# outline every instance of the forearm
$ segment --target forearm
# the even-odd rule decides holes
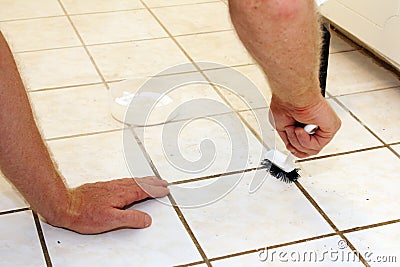
[[[241,40],[248,50],[265,72],[267,77],[274,97],[296,108],[307,107],[320,97],[318,71],[320,62],[321,38],[320,27],[316,10],[314,0],[278,0],[260,1],[230,0],[229,4],[232,21]]]
[[[67,209],[68,203],[68,191],[63,181],[55,168],[53,163],[36,125],[25,89],[11,52],[4,38],[0,32],[0,143],[0,167],[5,176],[10,180],[26,199],[34,210],[50,221],[55,219],[59,214]]]

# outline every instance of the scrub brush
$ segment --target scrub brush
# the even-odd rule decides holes
[[[289,183],[297,181],[300,176],[298,172],[300,169],[296,168],[294,156],[291,154],[287,155],[277,150],[271,150],[264,154],[265,158],[260,164],[268,169],[269,169],[269,173],[273,176],[282,181]],[[316,125],[310,125],[305,125],[304,129],[308,134],[312,135],[320,128]]]

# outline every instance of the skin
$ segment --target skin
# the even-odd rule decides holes
[[[321,95],[318,77],[320,61],[321,41],[320,26],[314,0],[229,0],[229,6],[232,22],[242,42],[264,71],[268,79],[272,92],[272,98],[270,106],[272,122],[289,151],[296,156],[302,158],[317,154],[325,146],[329,143],[339,129],[341,124],[340,120],[327,102]],[[319,125],[319,130],[313,135],[307,134],[302,127],[295,127],[296,122]]]
[[[151,197],[162,197],[168,194],[167,182],[160,180],[155,177],[147,177],[139,179],[126,178],[107,182],[100,182],[92,184],[86,184],[74,189],[67,188],[62,177],[55,167],[38,129],[35,122],[27,95],[11,52],[2,34],[0,33],[0,161],[0,167],[3,173],[21,193],[31,206],[32,210],[36,211],[50,224],[86,234],[100,233],[120,228],[142,228],[150,226],[152,218],[148,214],[135,210],[123,210],[124,207],[134,202]]]
[[[151,177],[136,179],[129,178],[83,185],[77,188],[71,189],[66,186],[62,177],[55,167],[36,125],[25,89],[10,49],[0,33],[0,169],[16,187],[30,204],[32,209],[38,213],[50,224],[86,234],[100,233],[120,228],[140,228],[147,227],[152,223],[149,215],[136,210],[123,210],[124,207],[137,201],[151,197],[162,197],[168,194],[167,182]],[[317,154],[329,142],[340,127],[339,119],[319,92],[318,71],[320,47],[320,37],[318,20],[313,0],[230,0],[229,5],[232,21],[239,36],[245,46],[263,69],[269,80],[273,95],[270,108],[275,120],[275,127],[290,151],[299,158]],[[300,127],[295,126],[296,122],[319,125],[320,129],[311,137]]]

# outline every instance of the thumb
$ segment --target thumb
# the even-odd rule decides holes
[[[126,210],[114,209],[112,216],[113,216],[113,223],[114,228],[145,228],[150,226],[152,222],[151,216],[149,214],[136,210]]]

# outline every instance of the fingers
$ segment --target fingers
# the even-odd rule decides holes
[[[140,186],[143,183],[156,186],[168,186],[168,182],[164,180],[160,180],[158,177],[154,176],[146,176],[148,177],[139,178],[135,178],[135,180]]]
[[[126,210],[114,209],[111,211],[110,218],[110,225],[109,223],[110,230],[114,229],[123,228],[145,228],[150,226],[152,222],[151,216],[146,213],[136,210]]]
[[[288,150],[297,157],[302,158],[318,154],[323,147],[317,138],[319,138],[318,134],[312,135],[308,134],[302,127],[289,126],[285,128],[286,137],[287,135],[288,144],[286,144]]]
[[[110,199],[113,203],[115,207],[121,208],[131,204],[138,201],[148,198],[156,198],[163,197],[169,194],[169,190],[167,187],[168,183],[159,179],[155,177],[146,177],[144,178],[135,178],[137,179],[128,178],[110,181],[108,183],[108,187],[112,195]]]
[[[167,181],[161,180],[154,176],[149,176],[147,177],[134,179],[135,181],[138,185],[148,196],[149,197],[156,198],[163,197],[169,194],[168,183]]]

